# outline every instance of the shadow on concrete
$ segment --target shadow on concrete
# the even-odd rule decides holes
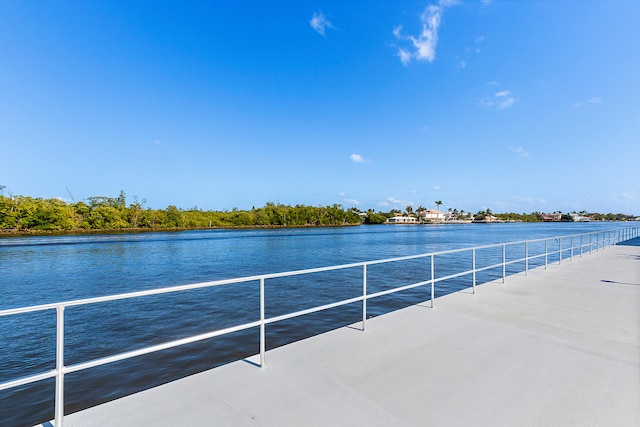
[[[640,246],[640,237],[638,237],[622,242],[618,243],[617,245],[622,246]]]
[[[617,284],[635,286],[640,286],[640,283],[632,283],[615,281],[602,279],[601,282],[606,283]]]

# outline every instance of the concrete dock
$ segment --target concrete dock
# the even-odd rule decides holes
[[[556,264],[508,277],[505,284],[500,281],[479,285],[475,296],[468,289],[436,299],[432,310],[427,302],[369,320],[365,332],[358,323],[267,352],[264,370],[247,361],[239,361],[64,417],[64,426],[78,426],[404,426],[640,426],[640,245],[640,238],[635,240]]]

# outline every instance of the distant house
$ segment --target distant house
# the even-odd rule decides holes
[[[561,221],[562,215],[561,213],[554,213],[552,214],[543,214],[542,217],[543,221],[548,222],[557,222]]]
[[[491,215],[486,215],[480,219],[477,217],[473,217],[475,218],[471,221],[474,223],[500,223],[505,221],[499,219],[498,217]]]
[[[587,216],[583,216],[576,214],[572,214],[574,215],[571,215],[574,222],[589,222],[593,219]]]
[[[445,213],[437,210],[431,209],[424,209],[417,212],[418,217],[426,222],[445,222]]]
[[[386,223],[401,224],[416,224],[419,222],[417,218],[412,216],[409,216],[397,215],[395,216],[387,219]]]

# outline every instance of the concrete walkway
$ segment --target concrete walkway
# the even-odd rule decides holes
[[[507,277],[506,283],[494,282],[478,286],[476,296],[467,290],[436,299],[434,310],[428,302],[370,320],[364,333],[356,324],[267,352],[267,366],[263,370],[246,361],[240,361],[67,416],[65,426],[483,426],[640,426],[640,246],[620,245],[542,269],[535,269],[524,275]]]

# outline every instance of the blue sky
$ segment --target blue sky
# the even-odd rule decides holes
[[[488,208],[495,212],[574,211],[620,212],[640,215],[640,53],[640,1],[360,1],[72,2],[0,1],[0,183],[8,194],[81,200],[91,196],[117,196],[121,190],[155,208],[247,209],[271,201],[284,204],[331,205],[384,211],[409,205],[431,207],[439,199],[445,207],[474,212]]]

